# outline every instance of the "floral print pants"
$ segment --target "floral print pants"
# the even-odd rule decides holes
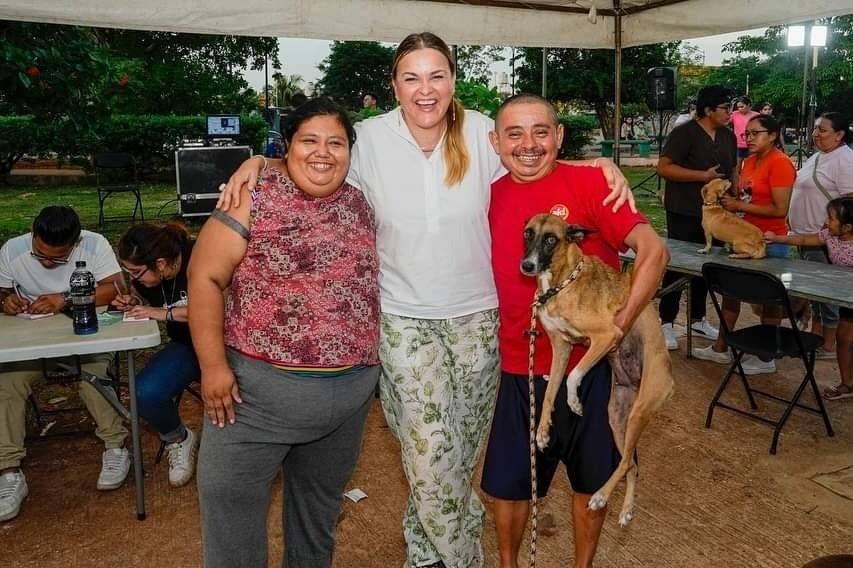
[[[381,400],[387,423],[401,444],[403,466],[411,489],[403,522],[409,566],[413,568],[441,561],[448,568],[476,568],[482,565],[481,539],[485,508],[472,487],[471,477],[493,412],[496,388],[500,373],[497,346],[498,319],[496,309],[455,318],[442,320],[415,319],[389,314],[382,314],[380,337],[380,357],[383,371],[380,382]]]

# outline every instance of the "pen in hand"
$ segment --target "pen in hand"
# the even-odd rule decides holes
[[[115,298],[112,303],[114,307],[120,311],[125,311],[129,309],[133,306],[133,296],[123,293],[117,282],[113,279],[113,284],[117,294]]]

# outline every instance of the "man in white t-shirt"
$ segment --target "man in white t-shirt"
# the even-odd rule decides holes
[[[116,295],[115,283],[121,282],[120,268],[108,241],[101,235],[82,230],[78,215],[70,207],[50,206],[43,209],[33,222],[32,232],[10,239],[0,249],[0,307],[5,317],[23,314],[54,314],[66,308],[70,302],[69,281],[77,261],[84,261],[97,280],[96,305],[107,305]],[[24,443],[26,431],[25,418],[27,399],[31,393],[33,383],[44,375],[41,361],[0,364],[0,522],[16,517],[28,492],[26,481],[20,465],[26,454]],[[97,423],[96,435],[106,444],[97,485],[98,490],[116,489],[121,486],[129,472],[130,460],[128,451],[123,446],[128,433],[119,415],[90,383],[80,382],[80,396]],[[81,369],[101,377],[106,375],[112,356],[107,354],[79,357]],[[71,365],[76,366],[75,358],[68,358]]]

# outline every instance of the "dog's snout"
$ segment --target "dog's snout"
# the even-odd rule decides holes
[[[525,259],[521,261],[520,269],[521,267],[521,272],[527,275],[531,275],[535,274],[536,268],[535,262],[529,259]]]

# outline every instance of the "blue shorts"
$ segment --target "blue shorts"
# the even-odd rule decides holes
[[[544,453],[537,451],[537,494],[544,498],[560,461],[566,465],[569,480],[574,492],[591,494],[601,488],[615,470],[620,460],[608,419],[608,405],[611,387],[611,367],[605,358],[591,369],[582,381],[579,394],[585,413],[581,418],[568,409],[565,380],[557,394],[549,445]],[[506,500],[528,500],[531,496],[529,445],[529,405],[527,376],[502,372],[493,421],[485,458],[481,487],[485,492],[493,497]],[[547,383],[538,375],[535,381],[538,420]]]

